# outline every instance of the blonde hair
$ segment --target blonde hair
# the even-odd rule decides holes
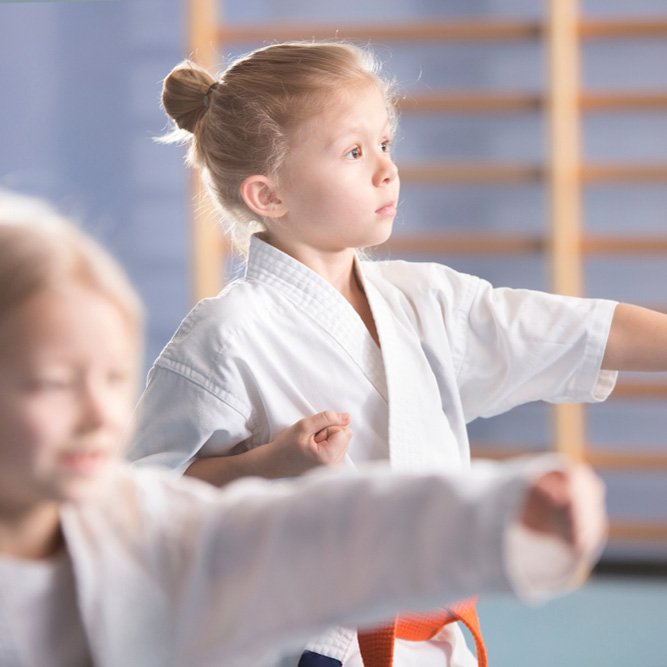
[[[240,193],[240,185],[248,176],[259,174],[275,177],[286,156],[288,134],[303,120],[321,111],[331,95],[355,85],[374,83],[384,92],[389,116],[394,122],[395,112],[390,83],[379,77],[379,67],[371,52],[346,42],[288,42],[264,47],[236,60],[217,79],[194,62],[187,60],[176,66],[163,81],[162,105],[179,129],[163,138],[164,142],[183,141],[190,143],[187,159],[190,164],[199,168],[216,204],[222,209],[228,231],[238,249],[245,250],[250,233],[263,227],[257,216],[245,204]]]
[[[140,300],[121,267],[105,249],[73,224],[40,200],[18,195],[0,190],[0,300],[0,323],[10,316],[13,310],[34,295],[62,280],[72,280],[95,291],[116,305],[127,321],[139,347],[144,313]]]

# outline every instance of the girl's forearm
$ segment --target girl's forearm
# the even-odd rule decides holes
[[[349,426],[350,418],[348,413],[325,410],[300,420],[283,430],[269,443],[235,455],[215,456],[195,460],[184,473],[208,482],[217,486],[221,486],[241,477],[256,476],[272,479],[298,476],[311,469],[323,465],[339,465],[344,459],[351,436]]]
[[[222,486],[237,479],[250,476],[257,476],[270,479],[282,476],[276,473],[277,467],[274,462],[268,464],[272,452],[270,447],[261,446],[248,451],[233,455],[204,457],[196,459],[185,471],[186,475],[192,476],[217,486]]]
[[[647,308],[621,303],[616,307],[602,364],[602,369],[628,371],[667,371],[667,315]]]

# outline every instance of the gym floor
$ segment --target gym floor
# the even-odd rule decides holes
[[[480,599],[479,612],[489,652],[489,667],[667,667],[667,568],[659,568],[648,574],[633,575],[602,567],[582,588],[573,593],[540,606],[529,606],[504,598]]]

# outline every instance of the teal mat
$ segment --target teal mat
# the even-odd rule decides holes
[[[480,599],[479,612],[489,652],[489,667],[667,667],[667,577],[637,578],[604,575],[594,577],[579,591],[539,606],[528,606],[503,598]]]

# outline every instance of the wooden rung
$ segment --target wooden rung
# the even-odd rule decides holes
[[[395,251],[425,253],[440,252],[446,254],[454,253],[492,255],[531,253],[544,252],[548,242],[542,236],[526,234],[452,233],[435,232],[404,235],[397,234],[380,247]],[[586,236],[581,241],[582,252],[593,255],[608,254],[624,255],[631,254],[660,254],[667,253],[667,237],[627,238],[623,236]],[[653,310],[662,310],[661,306]]]
[[[498,20],[448,21],[439,18],[434,20],[402,24],[396,23],[343,24],[333,23],[305,23],[295,22],[285,23],[227,24],[217,27],[217,38],[222,43],[232,43],[300,39],[325,39],[329,38],[396,41],[405,40],[507,41],[535,39],[543,35],[543,26],[537,21],[502,21]],[[588,20],[580,21],[579,33],[582,38],[591,39],[629,37],[663,37],[667,35],[667,17],[638,20],[632,19]]]
[[[541,109],[543,101],[540,93],[515,93],[466,91],[454,92],[442,92],[418,93],[410,93],[398,99],[397,106],[401,112],[425,112],[448,113],[466,112],[487,113],[532,111]]]
[[[584,447],[583,452],[583,459],[596,468],[606,470],[622,470],[667,472],[667,454],[653,452],[637,451],[637,445],[629,443],[624,451],[619,451],[608,449]],[[523,456],[545,453],[546,450],[535,445],[524,443],[518,448],[515,443],[476,443],[472,442],[471,447],[473,458],[485,458],[495,460],[505,460]]]
[[[402,181],[410,182],[435,183],[510,183],[535,182],[542,180],[545,175],[545,170],[542,166],[493,163],[489,162],[485,163],[442,163],[407,164],[399,166]],[[588,164],[581,167],[580,174],[582,179],[589,183],[601,183],[622,181],[629,182],[667,182],[667,165],[627,164]]]
[[[407,182],[436,183],[512,183],[535,182],[543,178],[544,170],[541,166],[492,163],[472,163],[468,162],[454,163],[446,163],[403,164],[399,165],[401,180]]]
[[[659,471],[663,472],[667,471],[667,454],[650,452],[642,452],[636,451],[636,445],[628,444],[624,451],[604,450],[597,447],[594,449],[587,448],[585,452],[585,459],[592,465],[597,468],[608,470],[636,470]]]
[[[219,43],[234,43],[299,39],[332,39],[410,41],[414,40],[501,41],[530,40],[540,38],[543,33],[543,25],[534,21],[488,21],[484,20],[466,21],[435,20],[403,24],[393,23],[350,24],[326,23],[308,23],[292,22],[288,23],[220,25],[216,30]],[[585,39],[621,38],[628,37],[663,37],[667,35],[667,18],[659,17],[653,20],[618,19],[604,20],[584,20],[579,23],[579,36]]]
[[[406,93],[396,101],[399,110],[404,113],[473,113],[486,114],[532,112],[542,110],[546,98],[542,93],[528,92],[462,91],[439,91],[423,93]],[[667,107],[667,92],[599,91],[582,93],[579,102],[583,111],[614,111],[627,110],[640,111],[663,110]]]
[[[646,398],[651,398],[662,399],[667,398],[667,383],[651,382],[643,382],[627,380],[619,381],[609,399]]]
[[[662,110],[667,107],[667,92],[659,91],[655,92],[651,91],[597,91],[595,92],[583,92],[580,97],[580,104],[583,110],[589,111],[608,110],[621,110],[630,109],[634,111],[643,110]]]
[[[600,235],[595,236],[586,236],[581,240],[582,249],[585,253],[594,255],[601,254],[658,254],[667,253],[667,236],[663,235],[658,237],[644,236],[639,237]]]
[[[378,250],[385,250],[393,253],[442,254],[487,254],[496,255],[505,254],[509,255],[539,253],[544,250],[544,241],[541,237],[525,235],[483,234],[428,233],[401,236],[396,235],[380,246]]]
[[[581,37],[591,39],[629,37],[667,37],[667,16],[656,16],[655,18],[637,19],[630,18],[626,19],[619,18],[603,20],[585,20],[580,22],[579,33]]]
[[[618,520],[614,520],[610,522],[609,538],[616,540],[647,541],[654,541],[658,542],[667,541],[667,522],[654,522]]]
[[[667,165],[661,164],[657,165],[645,164],[589,164],[581,166],[580,174],[582,179],[590,183],[625,181],[626,182],[663,182],[667,181]]]
[[[548,240],[539,235],[462,233],[431,232],[406,235],[397,234],[380,247],[395,252],[417,253],[470,254],[489,254],[501,256],[507,254],[531,254],[544,252],[548,244]],[[613,254],[617,255],[632,254],[660,254],[667,253],[667,237],[653,237],[631,238],[598,235],[584,237],[581,241],[581,250],[586,254],[594,255]]]
[[[525,443],[521,446],[517,447],[515,443],[510,444],[502,442],[490,443],[489,442],[479,443],[471,442],[471,453],[473,458],[479,459],[504,460],[516,458],[524,456],[532,456],[546,453],[552,450],[540,449],[535,445]]]
[[[223,44],[264,41],[268,42],[301,39],[343,39],[368,41],[373,40],[406,41],[440,40],[501,41],[527,40],[539,38],[543,32],[540,22],[530,21],[449,21],[437,20],[405,23],[388,23],[376,22],[367,24],[303,23],[294,22],[286,23],[221,25],[217,31],[218,40]]]

